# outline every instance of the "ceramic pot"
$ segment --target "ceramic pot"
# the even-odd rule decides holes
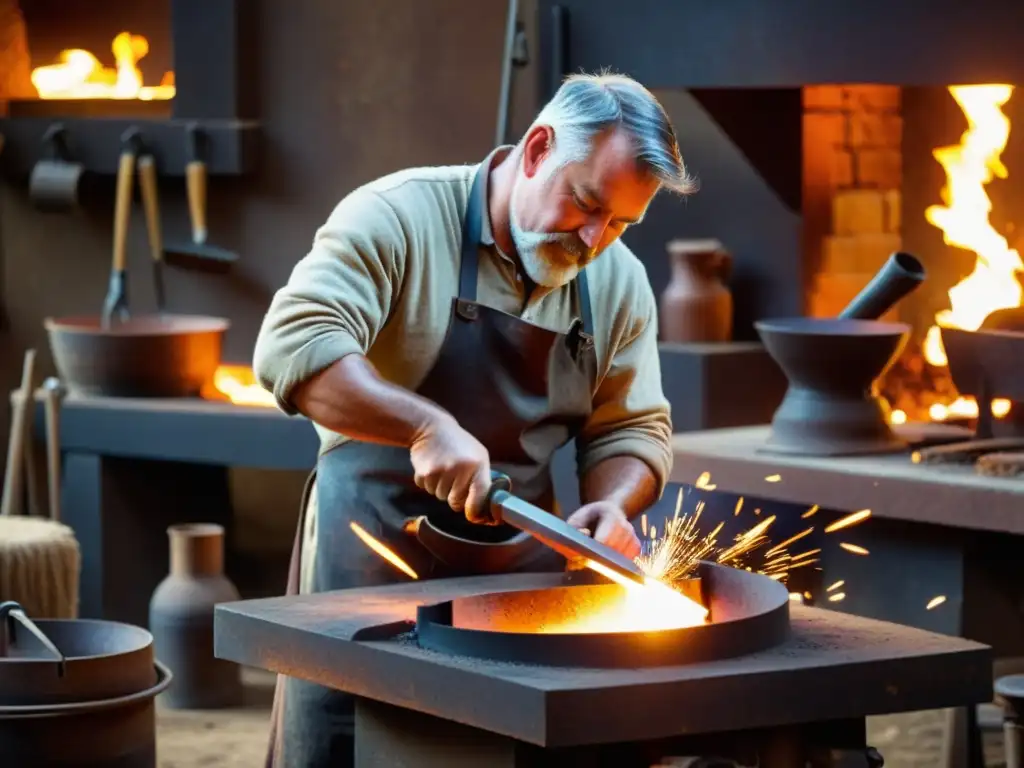
[[[660,339],[667,342],[723,342],[731,340],[733,319],[733,298],[726,283],[731,273],[733,259],[718,240],[675,240],[668,243],[667,248],[671,262],[671,277],[668,285],[659,299]]]
[[[157,658],[171,669],[175,678],[160,703],[174,709],[209,709],[234,706],[240,703],[242,691],[239,666],[214,657],[214,607],[219,603],[239,600],[239,592],[223,573],[224,551],[224,529],[215,524],[181,524],[168,528],[170,543],[170,572],[153,593],[150,604],[150,630],[153,635]]]

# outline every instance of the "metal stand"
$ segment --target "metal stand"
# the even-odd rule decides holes
[[[654,765],[678,768],[806,768],[882,768],[884,762],[875,748],[863,746],[863,720],[804,724],[752,731],[688,736],[664,740],[544,748],[445,719],[359,697],[356,701],[356,727],[355,768],[380,768],[397,765],[413,768],[643,768]]]

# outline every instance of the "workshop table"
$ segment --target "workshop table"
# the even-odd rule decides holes
[[[776,647],[739,657],[679,666],[593,669],[534,665],[468,658],[420,648],[411,634],[418,606],[483,592],[534,588],[550,578],[543,574],[518,574],[411,582],[397,585],[220,604],[215,613],[215,652],[218,657],[326,685],[356,695],[356,766],[457,767],[607,765],[633,768],[638,750],[662,748],[661,755],[692,755],[736,748],[743,740],[801,739],[804,744],[862,749],[865,716],[971,704],[991,697],[990,648],[965,640],[791,603],[791,637]],[[797,761],[771,758],[761,765],[792,767]]]
[[[762,452],[770,427],[754,426],[677,434],[673,439],[674,463],[671,480],[693,485],[702,473],[709,473],[716,492],[746,497],[750,503],[777,502],[792,505],[786,513],[795,517],[814,504],[823,510],[805,522],[817,525],[815,534],[800,542],[808,548],[823,546],[813,597],[831,609],[977,640],[992,646],[996,657],[1024,657],[1024,564],[1024,539],[1024,480],[977,475],[971,466],[914,464],[909,452],[851,457],[806,457]],[[843,514],[870,508],[872,518],[860,525],[830,534],[821,533],[826,525]],[[824,602],[827,587],[842,580],[842,602]],[[840,548],[839,541],[857,545],[869,551],[866,557]]]

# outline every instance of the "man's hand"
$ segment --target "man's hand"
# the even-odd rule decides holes
[[[587,529],[591,531],[593,538],[611,547],[632,560],[640,554],[641,550],[640,542],[624,511],[618,506],[610,502],[599,501],[582,506],[568,518],[567,522],[578,529]]]
[[[442,501],[446,501],[454,511],[463,511],[470,522],[487,524],[493,522],[488,510],[483,507],[491,484],[489,454],[485,447],[446,413],[430,421],[414,438],[410,446],[410,455],[415,473],[415,481],[418,486]]]

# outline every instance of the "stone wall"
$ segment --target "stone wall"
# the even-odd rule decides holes
[[[804,182],[805,254],[809,268],[807,314],[818,317],[834,316],[848,303],[882,265],[890,253],[900,249],[901,157],[902,127],[899,86],[870,85],[823,85],[804,88]]]

